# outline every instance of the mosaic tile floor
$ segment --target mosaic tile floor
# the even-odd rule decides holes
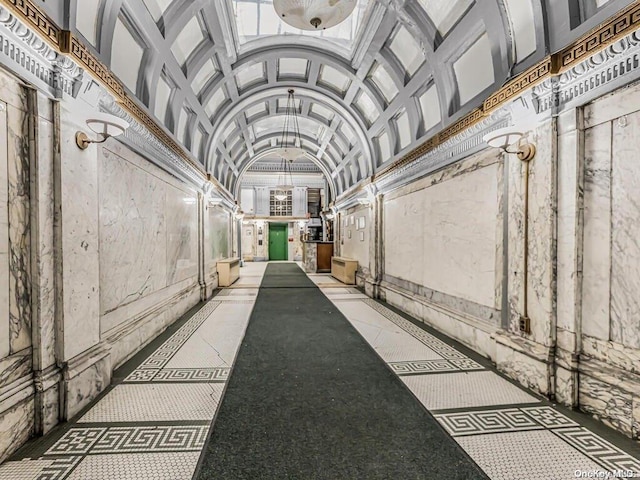
[[[0,480],[172,480],[191,479],[220,401],[254,304],[265,268],[265,264],[248,264],[241,270],[244,277],[231,288],[223,289],[154,350],[75,422],[54,430],[43,446],[33,449],[34,455],[12,459],[0,466]],[[480,359],[475,359],[383,305],[366,297],[357,289],[337,283],[329,275],[309,275],[313,280],[414,395],[492,480],[577,478],[575,473],[640,472],[640,460],[564,414],[547,402],[506,380]]]
[[[0,466],[0,480],[188,480],[192,478],[201,452],[205,444],[211,422],[215,415],[257,296],[258,288],[238,288],[221,290],[144,359],[129,375],[110,389],[74,423],[64,425],[52,432],[46,449],[33,447],[33,457],[12,459]],[[247,274],[244,284],[259,285],[266,265],[253,265],[242,272]]]
[[[344,295],[336,295],[328,287],[322,290],[401,380],[492,480],[531,479],[578,479],[577,472],[585,478],[613,478],[614,473],[629,477],[631,471],[640,479],[640,460],[612,444],[597,434],[572,420],[542,399],[536,397],[499,375],[390,309],[371,299],[343,299]]]

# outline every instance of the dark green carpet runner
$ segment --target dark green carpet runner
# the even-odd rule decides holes
[[[332,479],[483,479],[487,478],[411,394],[335,307],[295,264],[270,264],[267,268],[252,315],[210,437],[202,455],[196,479]]]

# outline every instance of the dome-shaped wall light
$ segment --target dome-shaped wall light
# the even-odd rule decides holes
[[[83,150],[93,143],[103,143],[110,137],[118,136],[124,133],[129,126],[129,123],[116,116],[104,113],[99,113],[86,120],[87,125],[95,134],[102,135],[102,139],[98,140],[92,140],[83,132],[79,130],[76,134],[76,143],[79,148]]]
[[[274,0],[273,5],[279,17],[286,23],[296,28],[304,30],[311,30],[326,29],[337,25],[342,22],[352,13],[356,6],[357,0]]]
[[[498,129],[486,134],[483,138],[484,140],[489,146],[500,149],[506,153],[515,154],[522,161],[529,161],[534,158],[536,151],[535,145],[525,142],[525,143],[520,142],[523,139],[523,132],[516,130],[512,127],[505,127],[507,128]],[[520,143],[517,150],[509,150],[509,147],[518,142]]]

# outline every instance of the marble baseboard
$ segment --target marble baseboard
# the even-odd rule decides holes
[[[100,321],[100,325],[101,337],[109,336],[113,331],[119,328],[125,328],[134,319],[147,316],[156,311],[161,311],[166,303],[172,301],[172,299],[183,294],[184,292],[199,288],[197,277],[192,277],[157,291],[142,298],[101,316]]]
[[[635,349],[613,342],[582,335],[582,351],[585,355],[622,370],[637,374],[640,374],[640,349]]]
[[[192,285],[168,298],[161,303],[124,323],[116,328],[105,333],[104,340],[111,349],[110,355],[113,368],[117,368],[138,352],[142,348],[150,342],[191,308],[200,302],[200,285]]]
[[[495,358],[495,343],[492,337],[498,328],[479,318],[475,318],[460,312],[445,308],[441,305],[430,302],[424,298],[416,296],[413,292],[402,289],[383,281],[377,288],[381,299],[420,320],[472,349],[478,353],[492,360]]]
[[[28,440],[34,433],[34,402],[33,395],[27,397],[9,409],[0,413],[0,432],[4,432],[0,437],[0,463],[5,460]]]
[[[68,361],[64,369],[64,400],[62,416],[63,420],[69,420],[79,413],[82,409],[97,397],[111,382],[112,368],[110,349],[107,345],[101,343]]]
[[[474,319],[479,319],[490,324],[499,325],[501,315],[499,310],[462,298],[452,296],[447,294],[413,282],[385,274],[383,278],[384,282],[395,288],[408,292],[413,296],[421,297],[431,304],[438,305],[444,308],[453,310]]]
[[[550,395],[551,390],[549,366],[550,348],[521,337],[505,332],[498,332],[494,337],[496,344],[496,356],[495,360],[497,369],[524,386],[543,395]]]
[[[636,439],[640,439],[640,378],[634,374],[592,358],[584,357],[580,363],[579,392],[579,403],[582,410],[592,415],[599,420],[626,435]]]

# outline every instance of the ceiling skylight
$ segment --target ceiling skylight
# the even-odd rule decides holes
[[[262,37],[276,35],[300,35],[318,37],[337,43],[350,48],[353,44],[364,12],[369,2],[365,0],[359,0],[358,4],[352,15],[339,25],[325,30],[311,31],[305,31],[294,28],[281,21],[275,11],[271,0],[232,0],[235,13],[238,36],[241,44]]]

